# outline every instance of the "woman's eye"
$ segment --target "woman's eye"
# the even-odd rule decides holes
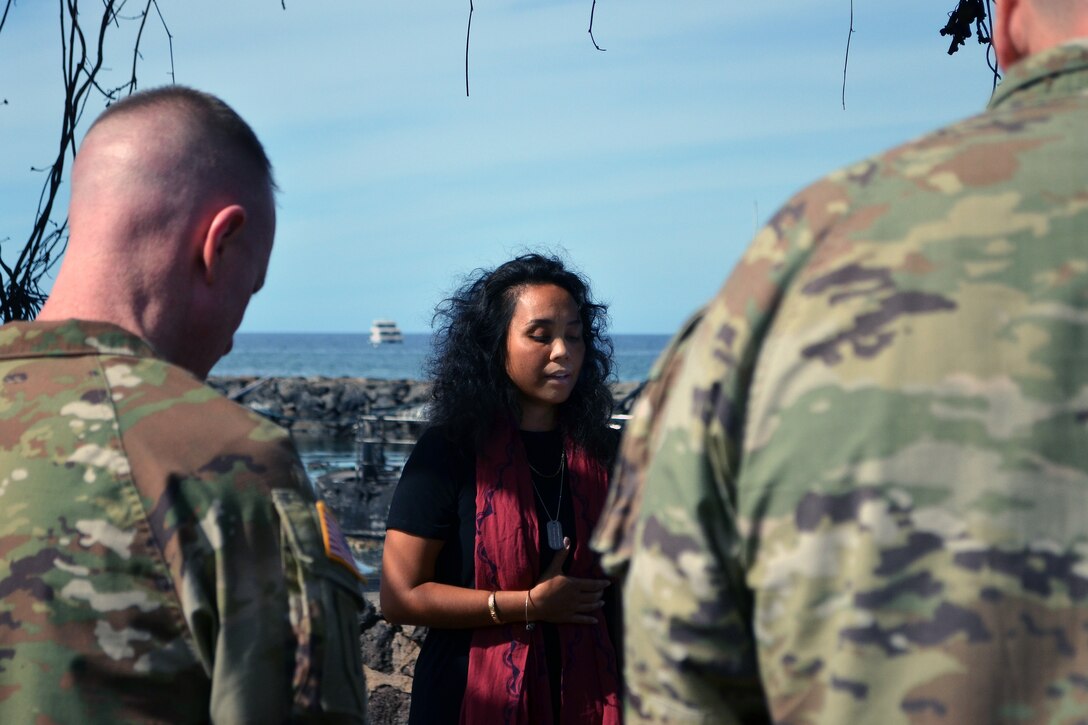
[[[529,338],[537,342],[545,343],[550,341],[549,336],[545,335],[530,335]]]

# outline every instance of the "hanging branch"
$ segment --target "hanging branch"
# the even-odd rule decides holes
[[[474,10],[473,0],[469,0],[469,9],[466,32],[465,55],[465,83],[466,97],[470,97],[469,70],[469,62],[472,18]],[[596,4],[596,0],[592,1],[588,33],[595,48],[603,53],[606,49],[599,46],[594,37],[593,32],[594,17]]]
[[[2,32],[4,26],[10,9],[13,3],[13,0],[7,0],[3,14],[0,18],[0,32]]]
[[[986,40],[984,41],[980,30],[978,38],[980,43],[985,42],[987,46],[986,51],[986,62],[992,73],[992,89],[996,89],[996,85],[1000,78],[996,57],[996,53],[992,41],[993,36],[992,25],[993,12],[991,0],[987,0],[985,24],[986,34]]]
[[[992,0],[971,0],[959,0],[956,8],[948,14],[948,21],[940,31],[941,36],[950,36],[949,56],[953,54],[962,47],[966,40],[974,34],[978,43],[986,46],[986,61],[993,74],[993,84],[995,88],[1000,76],[996,62],[993,57],[992,32]]]
[[[173,37],[162,14],[157,0],[153,0],[152,3],[158,16],[164,32],[167,38],[170,62],[170,71],[171,85],[176,83],[173,47]],[[133,86],[135,89],[136,75],[135,53],[134,55],[133,72],[132,78]],[[281,4],[285,11],[285,0],[282,0]],[[141,33],[143,24],[141,22]]]
[[[469,91],[469,51],[471,32],[472,14],[473,16],[474,9],[472,0],[470,0],[470,8],[467,25],[466,36],[465,65],[465,79],[466,97],[470,96]]]
[[[849,57],[851,39],[854,32],[854,13],[853,0],[850,0],[850,20],[844,63],[842,89],[842,107],[845,111],[845,96],[847,72]]]
[[[595,48],[599,51],[603,52],[607,50],[600,47],[595,40],[593,33],[593,26],[596,0],[593,0],[591,8],[591,12],[588,33]]]

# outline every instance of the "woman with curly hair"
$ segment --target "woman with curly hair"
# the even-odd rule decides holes
[[[381,603],[387,621],[430,627],[416,663],[410,718],[411,723],[617,723],[621,720],[616,656],[606,615],[615,607],[588,541],[603,505],[617,436],[608,426],[613,401],[609,388],[612,346],[606,334],[606,308],[592,301],[586,281],[556,258],[527,253],[492,270],[480,270],[436,310],[437,333],[430,371],[433,382],[431,422],[406,464],[391,506],[383,559]]]

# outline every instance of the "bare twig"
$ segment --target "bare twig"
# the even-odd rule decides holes
[[[850,0],[850,21],[844,63],[842,89],[842,109],[845,110],[845,96],[847,72],[849,57],[851,39],[854,32],[854,17],[853,0]]]
[[[950,37],[949,55],[956,53],[973,34],[978,43],[986,46],[985,55],[986,62],[993,75],[992,85],[995,89],[1000,75],[994,55],[992,22],[993,10],[991,0],[957,0],[956,6],[948,15],[948,21],[939,31],[941,35]]]
[[[603,52],[607,50],[600,47],[595,40],[593,33],[594,14],[595,12],[596,0],[593,0],[591,8],[591,13],[588,32],[591,39],[591,41],[596,49]]]
[[[3,14],[0,18],[0,31],[2,31],[7,19],[8,13],[13,3],[13,0],[7,0],[4,10]]]
[[[993,13],[992,4],[991,0],[987,0],[985,24],[988,38],[988,46],[986,50],[986,59],[988,67],[990,68],[993,76],[992,85],[992,90],[996,89],[996,85],[1000,78],[995,52],[992,41],[993,35],[993,23],[992,25]]]
[[[4,321],[33,318],[44,302],[43,281],[64,249],[67,239],[67,218],[55,222],[52,217],[68,160],[76,156],[76,134],[88,102],[96,93],[110,102],[136,89],[136,72],[144,26],[151,7],[155,8],[168,38],[172,39],[156,0],[147,0],[143,12],[130,18],[119,15],[129,0],[101,0],[102,14],[92,45],[85,36],[78,0],[58,0],[63,91],[63,108],[59,143],[52,163],[41,170],[45,176],[32,229],[14,264],[10,265],[0,258],[0,268],[7,277],[0,284],[0,317]],[[140,25],[133,51],[133,64],[130,80],[116,88],[103,88],[98,77],[103,68],[107,33],[122,25],[122,21],[139,21]],[[0,24],[1,29],[14,0],[7,0]],[[171,72],[173,76],[173,58],[171,41]]]
[[[163,16],[157,0],[153,0],[153,4],[168,40],[168,45],[171,69],[170,71],[171,81],[172,84],[176,83],[173,47],[173,36]]]
[[[147,4],[140,16],[140,22],[134,45],[131,76],[128,84],[131,89],[135,90],[137,86],[137,64],[140,57],[139,49],[150,8],[155,0],[148,0]]]
[[[465,77],[466,97],[470,96],[469,91],[469,51],[471,32],[472,14],[473,16],[474,9],[472,0],[470,0],[470,11],[468,17],[466,36],[465,65]]]

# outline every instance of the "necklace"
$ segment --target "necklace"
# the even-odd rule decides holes
[[[563,549],[563,532],[562,525],[558,518],[561,511],[561,505],[565,475],[565,451],[561,456],[559,469],[556,473],[560,476],[559,495],[557,504],[556,515],[552,517],[534,481],[532,481],[533,489],[545,512],[549,519],[546,524],[546,537],[549,547],[556,551]],[[530,466],[531,470],[540,475],[538,471]]]
[[[565,451],[561,453],[559,466],[553,474],[545,474],[533,467],[530,461],[528,464],[532,472],[543,478],[553,478],[560,474],[563,468],[565,459]]]

